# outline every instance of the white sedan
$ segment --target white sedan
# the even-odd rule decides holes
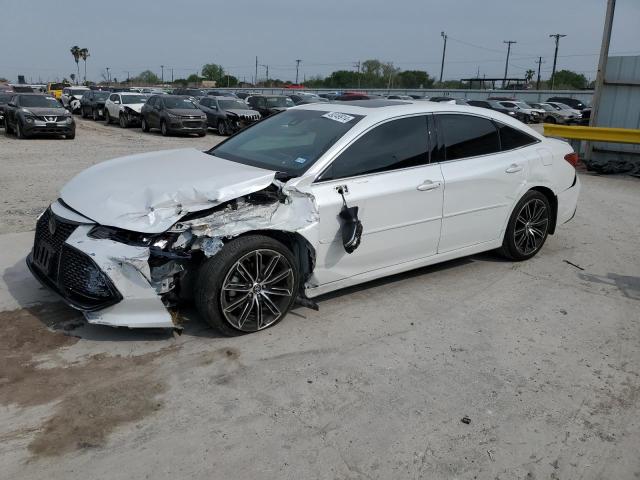
[[[426,102],[368,100],[326,104],[311,104],[292,108],[255,124],[208,151],[185,149],[139,154],[97,164],[76,176],[62,189],[60,197],[38,219],[33,250],[27,259],[33,274],[73,306],[85,312],[88,322],[127,327],[175,327],[168,309],[191,297],[206,321],[225,334],[232,335],[262,330],[279,322],[295,303],[316,309],[314,296],[423,266],[495,249],[514,261],[527,260],[539,252],[548,236],[574,216],[580,187],[574,166],[578,158],[567,143],[544,137],[518,121],[500,113],[481,108]]]

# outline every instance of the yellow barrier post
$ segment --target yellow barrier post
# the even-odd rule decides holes
[[[575,126],[569,126],[543,123],[544,131],[544,135],[548,136],[579,140],[620,143],[640,144],[640,129],[611,128],[603,127]]]

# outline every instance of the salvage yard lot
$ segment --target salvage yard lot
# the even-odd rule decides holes
[[[640,407],[640,256],[640,180],[630,177],[603,177],[581,172],[583,188],[576,217],[550,237],[542,251],[528,262],[511,263],[489,253],[410,272],[320,298],[320,312],[298,308],[273,329],[233,339],[219,337],[188,308],[179,313],[186,329],[182,335],[87,326],[79,315],[61,304],[30,277],[24,264],[37,214],[51,202],[64,182],[88,166],[116,156],[168,148],[209,148],[222,138],[212,133],[203,138],[168,137],[80,120],[74,141],[40,139],[25,141],[0,136],[1,189],[0,250],[0,324],[3,330],[0,355],[0,478],[130,479],[135,478],[341,478],[462,478],[466,479],[629,478],[639,477]]]

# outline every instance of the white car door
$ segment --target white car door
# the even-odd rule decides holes
[[[441,224],[443,193],[443,179],[439,165],[429,165],[428,115],[421,115],[390,120],[374,127],[359,137],[338,155],[312,186],[320,213],[319,232],[319,247],[316,253],[316,267],[314,271],[314,282],[320,285],[378,269],[433,255],[437,252]],[[339,215],[343,205],[342,196],[335,190],[340,187],[346,190],[345,198],[349,207],[359,207],[358,215],[363,225],[363,233],[360,246],[350,255],[343,248]]]
[[[443,253],[501,239],[503,229],[515,202],[525,192],[530,160],[538,157],[534,149],[520,148],[538,142],[538,140],[516,129],[479,116],[464,114],[438,114],[433,116],[437,121],[438,137],[442,147],[437,151],[445,183],[442,230],[438,252]]]
[[[111,118],[115,118],[117,120],[119,116],[119,103],[117,104],[115,103],[120,101],[120,96],[117,94],[112,94],[109,98],[105,105],[105,107],[108,111]]]

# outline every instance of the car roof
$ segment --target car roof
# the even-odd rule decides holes
[[[313,110],[327,112],[335,112],[362,116],[367,118],[367,124],[374,124],[387,119],[405,115],[437,113],[459,113],[470,114],[492,119],[526,132],[539,139],[544,138],[541,134],[519,121],[499,112],[485,108],[466,105],[425,101],[393,100],[359,100],[336,103],[318,103],[299,105],[289,110]],[[367,106],[367,104],[377,104],[377,106]]]

